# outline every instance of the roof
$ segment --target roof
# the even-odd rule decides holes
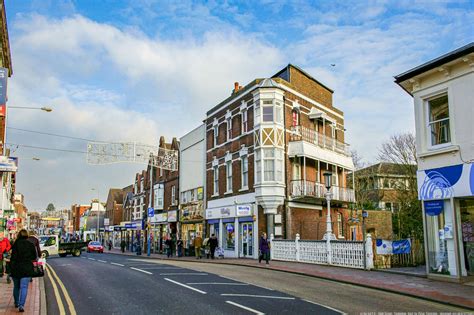
[[[449,62],[459,58],[470,53],[474,52],[474,42],[471,43],[450,52],[416,67],[394,77],[397,84],[407,80],[430,70],[443,65]]]
[[[223,105],[228,102],[232,99],[239,95],[244,93],[257,85],[262,79],[256,79],[252,81],[244,87],[240,89],[224,100],[212,108],[206,113],[208,117],[212,112],[213,112],[218,109]]]
[[[375,164],[356,171],[356,173],[360,173],[386,175],[405,175],[403,171],[403,167],[405,167],[405,165],[394,163],[385,162],[381,162],[376,164]],[[416,173],[417,165],[414,164],[410,166],[413,167],[413,172]]]
[[[334,93],[334,91],[319,81],[309,74],[299,67],[290,63],[286,66],[286,67],[279,71],[274,75],[273,74],[272,78],[276,77],[280,77],[280,75],[286,71],[291,67],[297,70],[313,81],[320,85],[332,93]],[[286,81],[291,82],[291,77]]]
[[[5,67],[9,69],[9,75],[10,77],[13,73],[11,55],[10,45],[9,40],[7,22],[4,0],[0,0],[0,27],[1,31],[0,34],[0,39],[2,42],[2,46],[4,50],[1,54],[4,59],[3,62]]]
[[[123,200],[123,195],[124,193],[122,189],[115,188],[111,188],[110,190],[109,188],[109,197],[110,195],[112,197],[112,201],[114,201],[118,204],[122,204]]]

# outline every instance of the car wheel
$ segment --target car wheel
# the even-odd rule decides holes
[[[79,257],[81,255],[81,251],[79,249],[75,249],[77,250],[74,250],[72,255],[75,257]]]
[[[48,251],[45,250],[41,252],[41,256],[42,258],[46,258],[50,256],[49,255]]]

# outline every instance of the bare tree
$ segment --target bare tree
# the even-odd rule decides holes
[[[391,136],[388,141],[382,144],[379,150],[379,161],[393,163],[397,166],[397,172],[406,178],[406,182],[399,183],[396,188],[396,196],[399,208],[394,214],[393,221],[395,234],[401,238],[412,236],[418,239],[423,239],[423,232],[421,202],[418,199],[418,195],[416,177],[417,161],[415,136],[411,133],[404,133]]]

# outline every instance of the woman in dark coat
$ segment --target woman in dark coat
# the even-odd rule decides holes
[[[259,246],[260,253],[259,258],[259,264],[263,258],[266,262],[267,265],[269,263],[270,255],[270,242],[268,241],[266,233],[262,233],[262,235],[260,239]]]
[[[15,307],[18,307],[20,312],[24,312],[24,307],[26,300],[30,278],[33,273],[33,261],[35,261],[37,257],[37,253],[35,247],[28,239],[28,235],[27,231],[23,229],[18,234],[18,236],[12,247],[11,264],[11,276],[14,283],[13,294]]]

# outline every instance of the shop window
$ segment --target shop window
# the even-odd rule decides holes
[[[451,142],[450,135],[449,112],[449,107],[448,98],[447,94],[428,100],[429,120],[428,126],[431,136],[431,145],[436,145],[443,144]]]
[[[242,182],[241,187],[243,189],[248,188],[248,157],[246,156],[242,156],[241,161]]]
[[[234,250],[235,248],[235,225],[232,221],[231,223],[224,223],[224,228],[223,241],[224,249],[229,250]]]
[[[246,110],[245,109],[242,113],[242,134],[246,133],[248,130],[248,111]]]
[[[232,190],[232,161],[230,161],[226,163],[226,192],[231,192]]]
[[[214,185],[213,189],[213,193],[214,195],[218,195],[219,193],[219,181],[218,166],[215,166],[214,169],[214,178],[213,183]]]

